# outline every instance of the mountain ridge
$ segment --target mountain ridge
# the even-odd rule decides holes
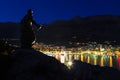
[[[47,42],[53,42],[51,41],[58,42],[75,41],[108,41],[118,41],[120,40],[119,37],[120,31],[119,33],[120,27],[120,16],[108,15],[98,15],[100,16],[95,16],[83,17],[77,16],[69,20],[58,20],[51,22],[53,23],[46,24],[43,27],[39,32],[36,32],[37,38],[38,36],[38,41]],[[9,32],[10,33],[8,37],[13,37],[14,35],[14,38],[20,34],[19,32],[20,28],[20,24],[18,23],[10,23],[10,21],[8,25],[8,23],[0,23],[0,32],[4,32],[2,34]],[[11,32],[15,34],[10,35]],[[5,37],[1,35],[0,37]],[[9,28],[11,25],[11,29]],[[4,26],[4,30],[3,28]],[[9,29],[11,30],[8,30]]]

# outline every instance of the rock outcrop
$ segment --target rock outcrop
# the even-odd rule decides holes
[[[36,51],[33,49],[20,49],[16,50],[13,54],[12,57],[14,60],[11,66],[11,70],[10,68],[8,74],[9,74],[8,79],[11,80],[70,80],[70,77],[68,75],[68,69],[65,65],[60,63],[59,61],[52,57],[50,57],[40,52]]]

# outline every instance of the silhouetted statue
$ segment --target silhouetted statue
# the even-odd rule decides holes
[[[21,21],[20,23],[22,27],[21,30],[21,47],[28,48],[32,47],[32,45],[35,41],[36,37],[35,38],[35,34],[32,27],[33,27],[33,24],[38,28],[40,29],[41,27],[42,26],[38,24],[34,21],[33,16],[33,12],[30,8],[27,13]]]

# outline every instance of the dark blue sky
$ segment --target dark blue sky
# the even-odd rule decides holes
[[[19,22],[26,13],[26,12],[29,8],[33,9],[34,13],[34,19],[39,23],[47,23],[51,22],[55,20],[67,20],[72,18],[76,16],[87,17],[85,16],[102,15],[110,14],[113,15],[120,15],[120,0],[0,0],[0,22]]]

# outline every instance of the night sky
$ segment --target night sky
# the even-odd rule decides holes
[[[29,8],[33,9],[34,13],[34,19],[35,19],[37,23],[49,23],[56,20],[68,20],[76,16],[87,17],[87,16],[100,15],[108,15],[106,14],[113,15],[120,15],[120,0],[0,0],[0,22],[20,22],[20,21],[26,13]]]

